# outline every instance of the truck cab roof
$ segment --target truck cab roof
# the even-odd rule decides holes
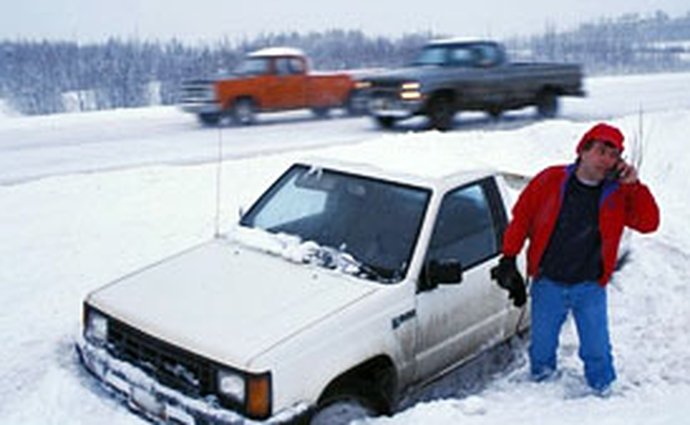
[[[470,37],[453,37],[449,38],[437,39],[430,40],[427,44],[427,46],[432,45],[452,45],[485,44],[492,44],[496,45],[497,43],[493,41],[476,38]]]
[[[412,163],[386,162],[360,160],[359,158],[355,160],[325,157],[308,157],[297,162],[317,168],[322,168],[371,177],[416,186],[424,187],[441,191],[497,174],[496,170],[475,164],[457,164],[447,167],[440,165],[432,169],[420,169]]]
[[[297,56],[306,56],[304,52],[300,49],[289,47],[269,47],[267,48],[260,49],[250,53],[246,56],[251,57],[274,57]]]

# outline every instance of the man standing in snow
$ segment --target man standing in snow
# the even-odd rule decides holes
[[[504,234],[503,255],[498,266],[492,270],[492,277],[509,292],[517,307],[526,303],[524,280],[516,268],[515,258],[528,238],[527,273],[535,279],[531,289],[531,337],[529,353],[531,375],[537,382],[548,378],[556,371],[556,355],[560,331],[569,311],[573,314],[580,342],[579,355],[583,362],[587,384],[598,394],[606,395],[615,377],[608,327],[606,285],[614,270],[623,228],[628,227],[644,233],[653,232],[659,226],[659,209],[649,189],[639,181],[637,170],[621,159],[624,137],[620,130],[602,122],[586,132],[576,147],[577,159],[573,164],[546,168],[530,181],[513,208],[513,217]]]

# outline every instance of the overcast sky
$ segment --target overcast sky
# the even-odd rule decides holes
[[[399,36],[405,33],[424,31],[456,36],[500,37],[541,32],[549,25],[559,30],[570,29],[581,23],[604,17],[617,17],[626,13],[650,14],[661,9],[672,17],[683,16],[690,11],[688,0],[400,0],[352,0],[335,2],[326,0],[189,0],[185,1],[165,0],[3,0],[0,16],[0,39],[55,39],[88,42],[104,40],[111,37],[167,40],[174,37],[190,42],[213,41],[226,37],[232,41],[246,37],[251,38],[261,33],[324,31],[330,29],[350,29],[361,30],[369,35]]]

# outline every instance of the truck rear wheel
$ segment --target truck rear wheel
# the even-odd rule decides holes
[[[374,118],[376,122],[379,127],[384,129],[388,129],[392,128],[395,124],[396,120],[394,117],[382,116],[375,116]]]
[[[557,115],[559,107],[558,97],[556,93],[552,90],[543,90],[537,95],[536,102],[537,112],[539,117],[546,118],[553,118]]]
[[[324,118],[328,116],[330,111],[331,110],[327,107],[315,107],[311,109],[312,113],[318,118]]]
[[[367,100],[365,95],[357,90],[353,90],[350,94],[344,106],[346,111],[348,115],[353,116],[361,116],[367,114]]]
[[[446,131],[452,129],[453,125],[453,120],[455,113],[451,99],[446,96],[437,96],[431,100],[428,108],[427,115],[429,119],[431,127],[440,131]]]
[[[198,120],[204,125],[210,126],[214,126],[218,124],[220,121],[221,115],[218,113],[199,113],[197,116]]]
[[[492,107],[487,110],[488,113],[492,119],[496,120],[500,119],[503,113],[503,109],[497,106],[493,107]]]
[[[249,125],[255,123],[255,105],[252,99],[248,98],[241,98],[236,101],[233,107],[232,116],[234,122],[239,125]]]

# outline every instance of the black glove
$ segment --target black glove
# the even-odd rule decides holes
[[[504,256],[499,260],[499,264],[490,270],[491,275],[491,279],[496,280],[500,287],[506,289],[509,293],[509,299],[513,299],[513,304],[517,307],[521,307],[526,303],[527,297],[524,279],[517,269],[515,258]]]

